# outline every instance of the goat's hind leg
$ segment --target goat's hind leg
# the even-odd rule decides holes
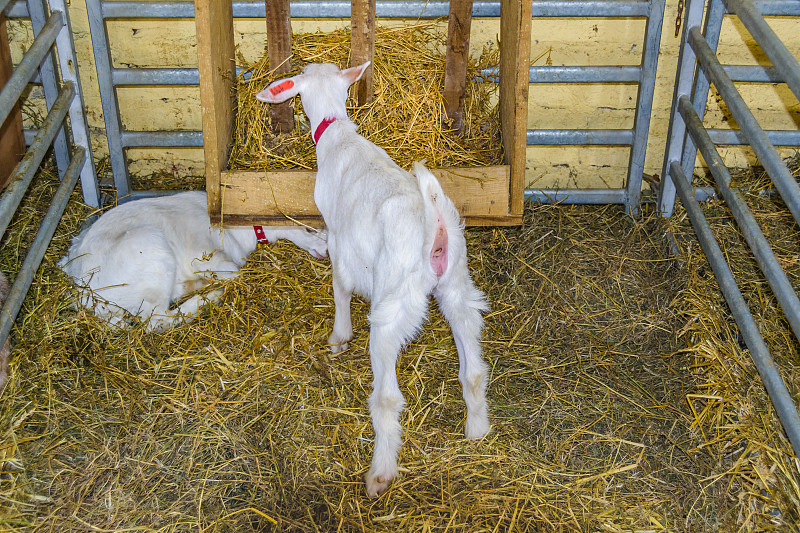
[[[375,434],[375,442],[371,467],[366,477],[368,496],[375,497],[385,491],[398,472],[398,452],[402,442],[402,432],[400,417],[405,401],[398,385],[396,370],[397,357],[404,344],[413,337],[421,325],[427,312],[427,297],[422,297],[373,304],[370,314],[370,356],[373,374],[373,391],[369,399],[370,412]]]
[[[465,436],[469,439],[479,439],[489,432],[490,426],[486,396],[486,389],[488,382],[488,367],[482,357],[480,340],[483,323],[482,312],[488,308],[482,294],[474,285],[465,266],[459,265],[458,270],[449,272],[451,276],[442,280],[434,292],[434,296],[438,301],[440,308],[452,329],[459,357],[459,376],[467,409],[465,428]]]

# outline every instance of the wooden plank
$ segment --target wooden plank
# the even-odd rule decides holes
[[[244,215],[226,214],[224,220],[224,226],[245,226],[254,225],[269,226],[302,225],[315,228],[320,228],[324,227],[324,222],[321,216],[296,217],[294,223],[281,216],[270,217],[259,215]],[[507,215],[498,217],[484,216],[472,216],[464,218],[465,225],[469,227],[512,226],[518,226],[522,224],[523,220],[522,215]],[[220,224],[220,220],[218,216],[216,219],[212,219],[213,224]]]
[[[0,191],[6,186],[26,150],[20,105],[18,101],[0,128]],[[6,18],[4,13],[0,12],[0,89],[4,86],[13,73],[13,65],[6,25]]]
[[[290,224],[295,220],[319,226],[321,220],[313,199],[314,171],[259,171],[226,171],[222,173],[222,217],[212,215],[212,222],[228,224],[266,224],[277,225]],[[488,167],[463,167],[443,169],[432,169],[447,195],[453,200],[461,215],[471,225],[517,224],[522,221],[517,217],[508,217],[509,166]]]
[[[505,163],[511,166],[509,197],[509,214],[521,216],[524,205],[525,170],[527,145],[526,140],[528,100],[532,0],[501,0],[501,11],[500,106],[500,115]]]
[[[473,0],[450,0],[449,17],[445,65],[444,96],[445,120],[453,130],[461,131],[463,124],[463,115],[464,95],[466,87],[466,77],[469,52],[471,21]]]
[[[350,66],[357,66],[368,60],[374,63],[375,47],[375,38],[376,0],[351,0],[351,43]],[[372,76],[373,72],[373,65],[369,65],[361,80],[354,85],[354,95],[357,105],[363,105],[372,101],[374,97],[374,88]]]
[[[289,0],[265,0],[267,41],[269,65],[270,70],[275,71],[276,77],[280,77],[290,71],[292,66],[291,57],[292,53],[291,42],[292,37]],[[290,100],[279,104],[270,105],[273,132],[291,132],[294,128],[294,119],[293,104]]]
[[[222,2],[214,0],[195,0],[195,13],[201,105],[206,181],[209,215],[219,214],[221,209],[220,184],[221,171],[227,167],[228,147],[234,122],[235,98],[233,88],[235,74],[232,2]]]

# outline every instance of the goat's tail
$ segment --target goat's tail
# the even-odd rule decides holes
[[[460,226],[460,218],[454,204],[444,193],[436,177],[424,166],[423,162],[414,162],[413,169],[424,200],[426,223],[426,235],[425,244],[430,256],[430,264],[437,277],[441,277],[447,269],[449,261],[448,228],[454,230]]]

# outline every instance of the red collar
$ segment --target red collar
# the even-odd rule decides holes
[[[315,131],[313,137],[315,144],[317,144],[321,136],[324,132],[337,118],[325,118],[319,125]]]
[[[258,243],[269,244],[270,242],[267,237],[262,226],[255,226],[253,227]]]

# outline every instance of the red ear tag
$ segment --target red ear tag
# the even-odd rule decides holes
[[[291,88],[294,86],[294,82],[291,80],[285,80],[285,81],[269,89],[271,94],[274,96]]]

